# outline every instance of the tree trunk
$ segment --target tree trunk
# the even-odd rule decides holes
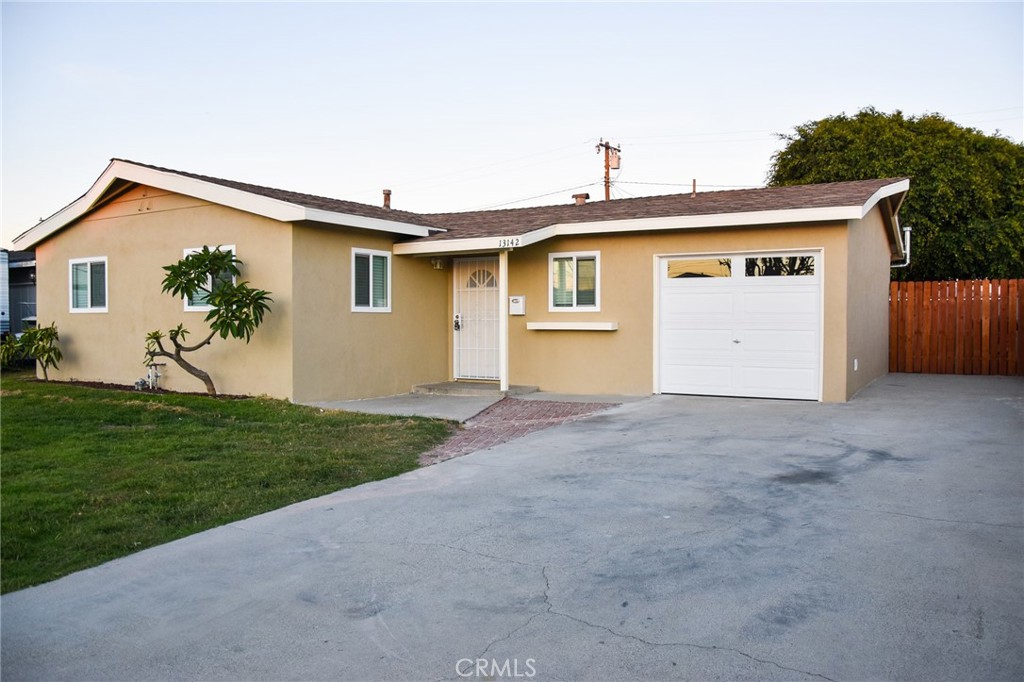
[[[191,364],[182,357],[182,353],[196,350],[208,344],[214,335],[213,331],[203,342],[189,347],[181,345],[175,336],[171,336],[170,339],[175,348],[174,353],[168,352],[163,346],[159,339],[156,339],[156,345],[159,350],[152,350],[148,351],[149,358],[164,357],[171,359],[181,368],[191,375],[203,381],[208,394],[213,397],[217,396],[216,388],[209,374]]]
[[[179,355],[175,354],[170,356],[180,367],[193,376],[201,380],[205,385],[207,393],[211,396],[216,397],[217,393],[214,383],[208,373],[190,364]]]

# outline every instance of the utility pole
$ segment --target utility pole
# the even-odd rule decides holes
[[[610,201],[610,188],[611,184],[610,177],[610,170],[620,168],[620,156],[621,148],[612,145],[601,138],[596,147],[597,154],[604,150],[604,178],[605,200]]]

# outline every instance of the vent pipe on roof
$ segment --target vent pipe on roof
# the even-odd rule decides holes
[[[691,198],[695,198],[697,193],[697,186],[696,179],[692,179],[692,187]]]
[[[383,206],[386,210],[391,208],[391,195],[392,193],[390,189],[383,189]]]
[[[582,193],[571,195],[575,201],[575,205],[585,205],[586,201],[590,199],[589,193]]]

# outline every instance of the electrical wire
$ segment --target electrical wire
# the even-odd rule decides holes
[[[619,181],[619,184],[630,184],[660,186],[690,187],[693,183],[678,183],[656,182],[628,181]],[[724,189],[747,189],[764,187],[761,185],[732,185],[710,184],[698,184],[698,187],[708,187]]]
[[[602,184],[603,180],[599,181],[566,188],[542,194],[510,201],[502,203],[468,209],[471,211],[496,209],[514,204],[550,196],[564,192],[590,187]]]

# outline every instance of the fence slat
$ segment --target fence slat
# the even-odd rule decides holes
[[[889,314],[889,372],[892,373],[899,371],[897,342],[899,325],[899,282],[893,281],[890,284],[889,301],[890,299]]]
[[[1018,375],[1024,376],[1024,279],[994,279],[932,282],[894,282],[890,283],[889,340],[889,369],[893,372]]]
[[[1011,335],[1015,337],[1016,343],[1012,342],[1017,352],[1011,352],[1007,370],[1010,375],[1019,375],[1024,376],[1024,301],[1022,301],[1021,286],[1022,280],[1011,280],[1009,289],[1010,294],[1007,298],[1010,320]]]

